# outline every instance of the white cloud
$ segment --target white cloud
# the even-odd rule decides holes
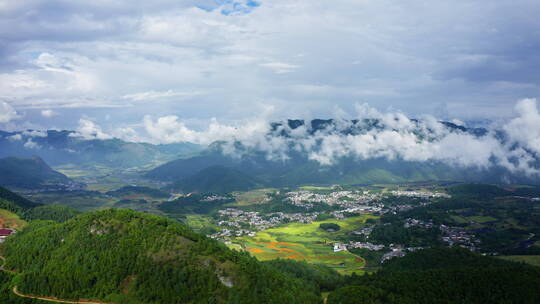
[[[22,135],[32,137],[47,137],[48,135],[45,131],[35,130],[26,130],[22,132]]]
[[[202,93],[197,91],[187,92],[178,92],[171,90],[165,91],[152,91],[129,94],[122,96],[123,99],[127,99],[135,101],[143,101],[164,98],[169,98],[174,97],[179,98],[183,98],[196,96]]]
[[[75,132],[72,136],[81,137],[88,140],[93,139],[110,139],[114,137],[104,132],[101,127],[89,119],[81,118],[79,121],[79,125]]]
[[[260,66],[272,70],[274,73],[279,74],[283,74],[290,73],[296,70],[300,66],[287,63],[279,62],[270,62],[266,63],[261,63]]]
[[[18,141],[22,140],[22,135],[20,134],[13,134],[15,135],[8,136],[7,139],[11,141]]]
[[[8,103],[4,101],[0,101],[0,123],[7,123],[11,121],[20,117],[14,108]]]
[[[40,147],[40,145],[35,142],[30,138],[24,143],[26,144],[22,145],[27,149],[39,149]]]
[[[45,109],[47,110],[42,110],[41,113],[42,116],[48,118],[52,117],[58,114],[54,111],[50,109]]]
[[[517,144],[534,152],[540,153],[540,114],[538,111],[536,99],[524,99],[519,101],[515,107],[515,111],[518,116],[512,120],[503,127],[504,131],[508,134],[508,139],[511,144]]]

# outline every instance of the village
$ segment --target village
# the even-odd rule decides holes
[[[217,212],[217,224],[222,230],[208,236],[229,243],[233,237],[247,236],[254,237],[257,232],[291,222],[308,223],[315,221],[323,212],[309,212],[316,204],[325,204],[333,207],[337,210],[325,212],[327,216],[340,220],[355,214],[374,214],[381,215],[386,213],[395,214],[407,211],[419,206],[425,206],[431,204],[431,199],[451,197],[447,194],[435,192],[417,191],[391,191],[384,194],[365,191],[336,191],[328,193],[315,193],[307,190],[286,192],[284,202],[304,209],[308,212],[296,213],[274,212],[265,214],[255,211],[246,211],[235,208],[226,208]],[[423,247],[406,247],[400,244],[393,244],[387,245],[377,244],[367,241],[350,241],[346,243],[336,242],[329,244],[334,252],[347,251],[354,248],[385,252],[381,259],[381,263],[393,257],[402,256]],[[440,225],[439,229],[442,233],[442,241],[449,246],[458,245],[474,251],[479,241],[474,236],[468,233],[463,228]],[[433,220],[425,221],[412,218],[406,218],[403,224],[403,228],[418,227],[429,229],[435,227]],[[406,203],[395,203],[385,204],[381,198],[396,197],[418,198],[422,200],[414,204]],[[351,235],[365,236],[367,240],[375,226],[370,225],[350,232]]]

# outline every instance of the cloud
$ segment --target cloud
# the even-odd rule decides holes
[[[58,114],[54,111],[50,109],[45,109],[47,110],[42,110],[41,113],[42,116],[48,118],[52,117]]]
[[[30,137],[41,137],[43,138],[48,136],[47,132],[36,130],[26,130],[22,132],[22,135]]]
[[[152,113],[156,116],[174,115],[194,119],[217,117],[221,120],[242,120],[261,104],[271,104],[291,119],[309,112],[324,118],[335,103],[350,113],[355,102],[367,102],[379,109],[385,109],[392,105],[408,113],[433,113],[439,104],[446,104],[448,115],[462,120],[506,116],[513,105],[507,101],[527,96],[540,96],[538,72],[540,60],[537,54],[540,38],[535,34],[540,22],[536,16],[538,1],[519,0],[514,4],[488,0],[445,3],[414,0],[406,5],[397,0],[328,2],[321,0],[294,2],[282,0],[265,1],[165,0],[149,3],[128,1],[98,2],[32,0],[4,2],[0,9],[0,98],[16,108],[54,109],[58,107],[86,108],[110,106],[96,112],[96,123],[103,123],[101,116],[108,114],[119,123],[139,121],[142,115],[126,117],[124,107],[134,107],[129,113]],[[205,92],[188,98],[195,102],[177,107],[176,98],[183,98],[182,92]],[[169,113],[156,113],[152,103],[134,102],[154,99],[162,101]],[[74,128],[59,118],[56,127]],[[69,111],[61,111],[58,116],[70,115]]]
[[[22,146],[27,149],[37,149],[41,148],[40,145],[35,142],[30,138],[25,142],[26,143]]]
[[[516,144],[533,152],[540,154],[540,114],[538,111],[536,99],[524,99],[519,101],[515,107],[515,111],[518,116],[506,124],[503,128],[508,137],[509,145]]]
[[[216,141],[225,141],[222,145],[224,152],[235,157],[251,151],[261,151],[266,153],[268,159],[287,160],[293,151],[302,153],[307,157],[324,165],[331,166],[345,157],[361,160],[383,158],[390,161],[399,160],[413,162],[441,162],[455,167],[485,169],[497,166],[505,168],[511,172],[532,175],[540,175],[540,169],[537,165],[540,148],[540,118],[535,99],[525,99],[518,102],[516,106],[517,116],[498,129],[490,129],[486,134],[464,131],[459,128],[450,127],[430,116],[425,116],[422,120],[411,119],[401,112],[381,112],[364,104],[357,105],[356,120],[336,119],[326,126],[315,129],[309,123],[301,127],[292,128],[285,122],[271,130],[269,121],[263,117],[242,122],[236,125],[221,124],[216,120],[212,120],[207,128],[199,131],[190,128],[176,116],[166,116],[153,120],[150,116],[146,116],[144,121],[145,129],[154,142],[169,143],[188,141],[199,144],[209,144]],[[503,139],[497,131],[504,134]]]
[[[296,70],[300,66],[281,62],[270,62],[268,63],[263,63],[259,65],[262,67],[267,68],[273,71],[274,73],[279,74],[283,74],[290,73]]]
[[[253,119],[238,126],[219,123],[216,119],[212,119],[210,123],[205,130],[197,131],[190,128],[176,116],[168,116],[160,117],[155,120],[150,116],[144,116],[144,127],[146,131],[151,137],[153,142],[161,143],[189,142],[203,145],[207,145],[217,141],[225,141],[230,142],[241,141],[251,145],[251,141],[266,133],[269,128],[269,123],[263,119]]]
[[[20,134],[13,134],[15,135],[8,136],[7,139],[11,141],[18,141],[22,140],[22,135]]]
[[[71,136],[80,137],[88,140],[95,139],[99,139],[104,140],[113,138],[112,136],[104,132],[101,127],[89,119],[81,118],[79,121],[79,125],[75,133],[71,134]]]
[[[180,98],[191,97],[196,96],[202,93],[197,91],[187,92],[178,92],[171,90],[166,91],[152,91],[130,94],[122,96],[123,99],[127,99],[135,101],[142,101],[158,99],[175,97]]]
[[[7,123],[13,120],[20,118],[20,116],[12,106],[8,103],[4,101],[0,101],[0,123]]]

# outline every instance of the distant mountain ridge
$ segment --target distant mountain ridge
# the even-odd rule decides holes
[[[169,189],[186,192],[213,193],[226,193],[234,191],[247,191],[261,185],[256,179],[241,172],[241,171],[223,166],[215,165],[206,168],[193,175],[180,180],[167,187]]]
[[[347,121],[316,119],[311,121],[297,120],[290,120],[272,123],[270,130],[266,136],[268,140],[285,138],[288,145],[287,158],[277,160],[269,158],[265,151],[247,147],[240,142],[232,143],[236,152],[230,153],[231,143],[216,142],[197,155],[168,162],[146,173],[146,177],[157,180],[175,182],[185,180],[211,166],[225,166],[257,179],[262,185],[273,187],[309,184],[343,184],[398,183],[428,181],[449,181],[507,183],[540,184],[540,180],[534,177],[512,173],[508,170],[495,165],[489,168],[462,167],[439,161],[407,161],[398,157],[390,160],[384,157],[358,158],[351,156],[336,157],[334,164],[324,165],[311,159],[305,151],[298,150],[294,143],[299,130],[312,137],[314,147],[318,147],[320,134],[336,134],[342,136],[362,135],[373,130],[389,130],[380,119],[368,119]],[[449,122],[438,122],[437,128],[443,128],[447,133],[465,134],[474,138],[485,136],[489,131],[484,128],[469,128]],[[437,132],[423,126],[418,131],[413,128],[420,125],[420,120],[411,120],[412,127],[411,132],[428,141],[436,139]],[[497,134],[504,142],[504,134]]]
[[[63,174],[54,170],[50,167],[40,158],[36,156],[31,158],[22,158],[12,157],[0,158],[0,186],[30,189],[40,189],[44,188],[59,189],[63,189],[71,187],[77,187],[75,183]],[[78,187],[83,187],[80,184]]]
[[[68,164],[75,164],[79,166],[100,164],[111,167],[121,167],[125,168],[151,164],[155,162],[163,162],[177,158],[181,155],[193,153],[200,151],[202,147],[189,143],[179,143],[163,145],[156,145],[145,143],[127,142],[117,138],[109,139],[86,139],[79,137],[75,131],[61,130],[63,131],[51,130],[43,131],[28,130],[12,132],[0,131],[0,157],[16,156],[21,157],[30,157],[37,155],[53,166]]]

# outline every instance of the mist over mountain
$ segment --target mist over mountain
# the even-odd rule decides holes
[[[245,133],[238,129],[238,135],[212,143],[207,150],[196,156],[172,161],[148,172],[145,176],[155,179],[169,181],[184,179],[210,166],[218,165],[230,167],[260,179],[268,186],[278,186],[314,183],[396,183],[409,181],[447,180],[504,183],[521,183],[536,184],[540,183],[538,154],[540,146],[517,131],[528,127],[532,133],[539,131],[540,119],[534,100],[524,100],[517,105],[520,116],[497,128],[471,128],[452,122],[438,121],[431,117],[423,119],[411,119],[400,113],[380,113],[368,108],[362,109],[369,118],[348,120],[340,119],[289,120],[269,123],[267,127]]]
[[[64,131],[49,130],[45,131],[27,130],[12,132],[0,131],[0,157],[14,156],[21,157],[31,157],[36,155],[42,158],[49,164],[54,166],[66,164],[93,165],[97,164],[114,167],[130,167],[150,164],[154,162],[171,160],[183,154],[188,154],[201,150],[197,145],[189,143],[178,143],[163,145],[154,145],[147,143],[129,142],[116,138],[95,136],[91,137],[83,136],[75,131]]]

